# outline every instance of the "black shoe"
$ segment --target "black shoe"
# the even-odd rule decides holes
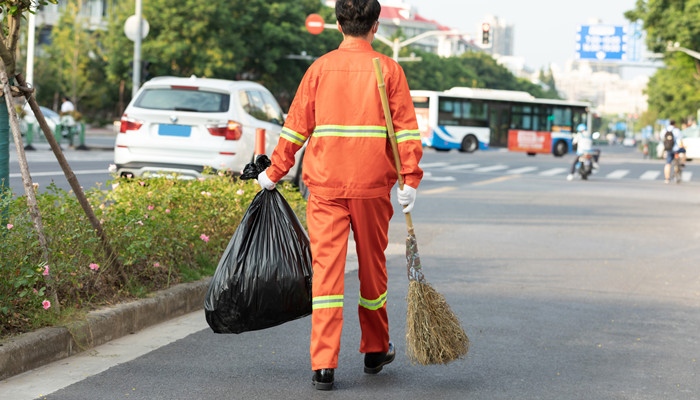
[[[379,373],[382,369],[384,365],[391,363],[395,357],[395,352],[394,347],[392,342],[389,342],[389,350],[385,353],[381,352],[375,353],[366,353],[364,363],[364,372],[368,374],[375,374]]]
[[[331,390],[333,386],[334,378],[334,369],[322,369],[314,371],[312,381],[313,384],[317,390]]]

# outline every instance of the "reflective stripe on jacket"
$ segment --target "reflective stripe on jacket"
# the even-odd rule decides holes
[[[277,183],[294,164],[294,155],[308,140],[303,163],[303,179],[311,192],[320,196],[335,198],[372,198],[386,195],[397,180],[397,176],[373,66],[372,59],[379,56],[384,76],[393,124],[397,139],[405,183],[417,189],[423,173],[418,164],[422,155],[422,148],[414,108],[404,73],[400,66],[390,58],[374,51],[369,43],[361,39],[346,38],[337,49],[316,60],[307,71],[299,86],[289,111],[280,139],[271,158],[273,165],[267,170],[268,178]]]

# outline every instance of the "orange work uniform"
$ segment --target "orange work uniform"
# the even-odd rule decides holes
[[[386,309],[387,277],[384,252],[388,243],[388,227],[393,211],[389,196],[397,177],[372,61],[379,56],[383,72],[402,165],[401,172],[407,185],[417,188],[423,174],[418,164],[422,155],[422,148],[412,100],[403,70],[394,60],[372,50],[371,43],[348,36],[338,48],[315,61],[309,68],[300,84],[291,106],[279,141],[271,158],[272,166],[267,169],[267,175],[274,182],[279,181],[289,170],[295,161],[294,155],[307,143],[303,159],[303,179],[310,193],[307,209],[307,220],[313,260],[311,358],[312,369],[337,368],[342,322],[345,264],[349,231],[352,226],[358,256],[360,287],[358,311],[362,333],[360,352],[388,352],[389,331]]]

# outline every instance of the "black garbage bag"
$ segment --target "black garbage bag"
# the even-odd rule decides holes
[[[261,190],[252,201],[224,252],[208,289],[205,299],[205,316],[210,327],[217,333],[239,333],[272,327],[311,314],[312,262],[308,235],[284,197],[275,189],[271,191]],[[259,156],[255,163],[247,165],[241,178],[246,179],[256,178],[259,172],[271,165],[267,156]]]

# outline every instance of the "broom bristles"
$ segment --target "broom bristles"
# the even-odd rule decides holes
[[[425,365],[444,364],[465,357],[469,349],[469,340],[458,319],[443,296],[425,282],[410,281],[407,297],[407,321],[406,332],[407,354],[411,362]]]

